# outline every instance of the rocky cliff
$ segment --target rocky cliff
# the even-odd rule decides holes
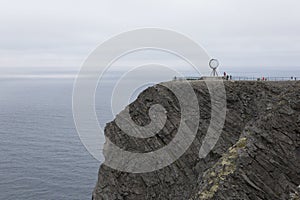
[[[190,81],[197,96],[200,109],[200,116],[199,127],[196,138],[190,147],[179,159],[169,166],[154,172],[136,174],[117,171],[104,165],[100,166],[98,181],[93,194],[93,199],[97,200],[104,199],[112,200],[117,199],[136,200],[149,199],[169,199],[176,200],[189,199],[193,200],[200,199],[214,199],[219,200],[242,199],[246,200],[251,199],[299,199],[300,171],[300,82],[233,82],[229,81],[225,82],[227,109],[226,121],[221,135],[214,149],[203,159],[199,159],[199,150],[211,119],[211,103],[209,92],[204,81]],[[167,119],[165,126],[159,133],[152,137],[146,139],[134,138],[121,131],[114,121],[107,124],[105,134],[115,144],[128,151],[149,152],[160,148],[169,143],[175,135],[180,121],[180,107],[174,94],[164,86],[157,85],[149,88],[140,94],[136,101],[129,105],[131,118],[139,125],[144,126],[150,122],[148,112],[151,105],[160,104],[166,109]]]

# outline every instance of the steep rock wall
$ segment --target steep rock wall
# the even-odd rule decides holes
[[[201,144],[209,126],[211,114],[210,97],[205,82],[201,81],[190,81],[198,99],[200,111],[199,127],[196,138],[188,150],[175,162],[169,166],[154,172],[138,174],[127,173],[114,170],[104,165],[100,166],[98,181],[93,194],[93,199],[97,200],[104,199],[171,199],[175,200],[190,199],[284,199],[298,198],[297,189],[300,182],[300,82],[229,82],[224,82],[227,96],[227,114],[224,128],[218,143],[205,159],[199,159],[198,155]],[[172,140],[180,123],[180,107],[178,101],[172,92],[159,84],[149,88],[140,94],[136,101],[129,105],[131,117],[138,124],[142,126],[149,123],[148,111],[151,105],[158,104],[163,105],[167,112],[167,121],[163,129],[153,137],[145,139],[140,139],[129,136],[120,130],[114,121],[108,123],[105,129],[105,134],[113,143],[126,150],[138,152],[149,152],[161,148]],[[173,84],[180,84],[179,80]]]

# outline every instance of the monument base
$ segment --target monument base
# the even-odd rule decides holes
[[[225,79],[221,76],[204,76],[199,79],[201,80],[206,80],[213,81],[220,80],[220,81]]]

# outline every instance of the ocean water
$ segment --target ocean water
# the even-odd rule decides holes
[[[0,199],[6,200],[13,199],[29,199],[33,200],[44,199],[91,199],[91,194],[97,180],[97,174],[100,162],[94,159],[85,149],[80,141],[75,128],[72,116],[72,98],[73,79],[16,79],[14,80],[0,80],[0,133],[1,137],[0,146]]]
[[[31,73],[26,75],[18,74],[13,76],[10,74],[0,76],[0,195],[0,199],[7,200],[23,199],[38,200],[42,199],[53,200],[61,199],[66,200],[78,200],[91,199],[91,195],[97,180],[98,171],[101,161],[98,161],[91,156],[82,144],[76,131],[72,114],[72,94],[74,79],[76,72],[65,71],[65,72],[60,71],[58,75],[52,71]],[[121,74],[115,73],[105,78],[96,94],[96,109],[101,127],[114,118],[110,109],[110,97],[115,84]],[[299,71],[284,71],[281,73],[273,73],[272,76],[286,76],[295,75],[300,76]],[[248,72],[248,76],[260,76],[266,72],[253,71],[255,72]],[[244,75],[244,73],[227,70],[234,75]],[[194,75],[187,72],[186,75]],[[141,91],[135,91],[136,95]]]
[[[73,118],[72,109],[72,97],[73,87],[77,71],[61,71],[57,74],[52,71],[34,71],[24,74],[0,74],[0,195],[0,199],[7,200],[23,199],[38,200],[43,199],[52,200],[78,200],[91,199],[92,193],[97,181],[99,167],[102,160],[98,161],[90,155],[81,142],[76,130]],[[114,118],[111,109],[111,102],[110,100],[114,86],[122,73],[114,72],[104,77],[96,92],[96,110],[99,123],[102,127]],[[102,147],[105,140],[102,134],[103,141],[99,146],[99,153],[101,154]],[[136,91],[136,97],[140,91]]]

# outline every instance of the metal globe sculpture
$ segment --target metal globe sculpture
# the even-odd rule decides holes
[[[219,61],[216,59],[212,59],[209,61],[209,65],[212,70],[213,70],[211,74],[213,76],[218,76],[217,69],[219,65]]]

